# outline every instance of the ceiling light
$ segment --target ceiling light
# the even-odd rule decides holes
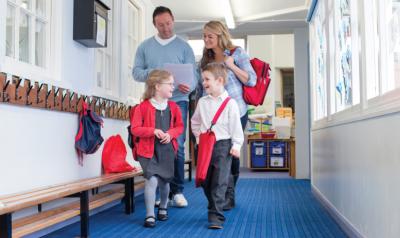
[[[233,16],[232,8],[231,7],[230,0],[220,0],[222,4],[222,11],[223,9],[226,24],[229,29],[234,29],[235,27],[235,22]]]

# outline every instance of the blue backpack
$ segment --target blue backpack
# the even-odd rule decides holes
[[[104,140],[101,134],[101,129],[103,121],[97,114],[88,109],[87,103],[83,102],[81,111],[79,114],[79,126],[77,134],[75,138],[75,146],[79,159],[79,164],[82,165],[83,163],[83,154],[90,154],[95,153],[100,146]]]

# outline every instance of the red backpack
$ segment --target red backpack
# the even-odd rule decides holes
[[[127,172],[136,169],[130,165],[126,160],[127,152],[124,142],[123,142],[121,137],[118,133],[117,135],[111,137],[107,139],[103,148],[102,155],[102,166],[105,174],[114,173]]]
[[[243,85],[243,98],[245,102],[249,105],[259,106],[263,104],[264,100],[266,94],[271,81],[269,73],[270,69],[269,64],[257,58],[252,58],[250,62],[256,74],[257,78],[256,85],[253,87]],[[231,55],[233,54],[236,49],[236,47],[230,51]]]

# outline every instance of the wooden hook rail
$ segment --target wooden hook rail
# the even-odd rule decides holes
[[[14,75],[8,78],[6,73],[0,72],[0,102],[51,110],[76,113],[82,110],[83,101],[87,103],[90,109],[100,116],[110,118],[122,120],[129,120],[129,113],[130,107],[122,103],[107,99],[95,96],[89,96],[76,93],[64,88],[49,85],[45,83],[33,82],[28,79],[23,79]]]

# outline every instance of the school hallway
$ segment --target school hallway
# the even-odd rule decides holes
[[[135,213],[127,216],[123,212],[123,203],[90,217],[90,237],[102,237],[106,238],[116,237],[197,237],[201,238],[210,237],[238,237],[279,238],[316,237],[332,238],[347,237],[312,194],[309,180],[297,180],[289,178],[265,178],[265,174],[253,175],[240,178],[238,183],[237,206],[232,210],[224,213],[226,220],[222,230],[211,230],[207,228],[207,202],[202,190],[194,187],[194,182],[185,183],[185,195],[189,203],[188,208],[179,208],[173,207],[168,209],[169,217],[168,221],[157,221],[156,227],[152,229],[143,227],[145,212],[143,195],[137,196]],[[77,237],[80,233],[80,222],[75,223],[43,237],[47,238],[58,238]]]
[[[0,238],[143,237],[246,237],[307,238],[311,237],[400,238],[400,0],[116,0],[0,0]],[[196,157],[191,119],[206,85],[204,70],[211,62],[224,67],[225,89],[238,105],[244,138],[240,153],[240,178],[238,182],[236,208],[225,213],[226,221],[222,230],[208,230],[207,203],[203,190],[194,186]],[[145,91],[150,96],[149,77],[154,68],[170,75],[153,85],[165,89],[161,107],[151,106],[145,113],[164,110],[168,100],[178,102],[181,113],[164,121],[179,122],[187,113],[186,136],[185,155],[177,152],[186,171],[179,171],[179,181],[185,175],[185,195],[189,203],[187,208],[169,207],[169,218],[166,222],[157,221],[154,230],[143,227],[145,216],[143,168],[131,147],[140,137],[132,138],[134,127],[126,128],[143,120],[134,116],[134,107],[143,103]],[[238,118],[221,116],[219,124],[238,124]],[[165,126],[165,132],[157,134],[174,142],[178,135],[171,136]],[[142,126],[152,137],[157,128]],[[210,113],[216,104],[207,104],[206,111]],[[192,171],[193,182],[188,181],[187,171]],[[221,138],[232,139],[232,130]],[[96,133],[86,136],[92,125]],[[117,137],[119,145],[109,149]],[[86,138],[88,147],[81,155]],[[85,115],[90,127],[81,121]],[[172,155],[169,161],[168,168],[172,169]],[[144,150],[149,145],[136,147]],[[247,87],[255,81],[257,86]]]

